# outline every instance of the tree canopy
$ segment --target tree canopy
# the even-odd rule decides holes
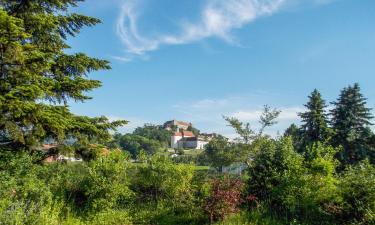
[[[169,146],[170,140],[170,138],[172,134],[172,132],[163,128],[162,126],[158,125],[149,124],[145,124],[143,127],[139,127],[135,129],[133,133],[134,135],[138,135],[149,139],[151,140],[158,141],[165,147]]]
[[[301,118],[302,122],[301,129],[301,134],[303,139],[305,143],[321,142],[325,142],[329,135],[327,115],[325,111],[326,106],[325,102],[322,98],[320,92],[315,88],[309,97],[308,103],[304,105],[306,107],[307,111],[298,114]]]
[[[108,131],[126,123],[125,121],[110,121],[104,117],[93,118],[75,115],[69,111],[68,101],[82,102],[91,98],[85,93],[101,86],[100,81],[90,79],[86,76],[93,71],[110,69],[108,61],[90,57],[83,53],[68,54],[66,50],[70,48],[66,41],[70,37],[76,36],[82,28],[100,23],[100,19],[69,12],[70,7],[75,7],[80,0],[25,1],[2,0],[0,4],[0,141],[2,148],[23,149],[31,151],[48,139],[63,146],[68,139],[86,143],[95,140],[107,140],[110,136]]]
[[[369,145],[374,134],[368,126],[372,125],[371,120],[373,117],[371,114],[371,108],[366,108],[366,99],[362,94],[358,83],[356,83],[352,86],[348,86],[342,90],[337,100],[333,103],[334,107],[331,111],[332,120],[331,121],[331,126],[335,133],[333,140],[333,145],[337,146],[341,145],[344,150],[340,152],[339,157],[342,162],[352,164],[370,156],[374,146]]]

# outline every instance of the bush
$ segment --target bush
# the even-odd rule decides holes
[[[215,221],[222,220],[229,216],[229,215],[238,211],[240,205],[243,201],[241,197],[242,191],[244,187],[244,183],[239,179],[233,179],[228,176],[224,176],[224,178],[211,180],[210,195],[205,201],[204,205],[204,209],[209,216],[211,223]]]
[[[287,138],[279,141],[268,140],[264,140],[249,167],[249,179],[248,183],[249,193],[250,194],[263,201],[269,202],[275,206],[292,205],[297,200],[292,196],[296,194],[302,181],[302,176],[305,172],[303,165],[303,157],[294,151],[291,139]],[[280,209],[284,207],[277,207]]]
[[[95,211],[106,210],[116,207],[120,207],[125,205],[130,202],[133,195],[129,188],[129,179],[127,175],[128,162],[126,160],[125,156],[119,151],[113,151],[108,156],[104,156],[94,161],[88,162],[88,173],[83,181],[82,185],[84,189],[84,193],[86,200],[86,209]]]
[[[0,165],[0,224],[58,224],[62,205],[60,201],[56,200],[46,184],[37,175],[41,166],[35,165],[32,164],[33,158],[23,154],[17,154],[12,157],[5,152],[1,152],[1,158],[7,158],[7,161],[1,163],[1,164],[5,163],[8,165]]]
[[[147,164],[137,164],[137,166],[134,170],[132,175],[133,179],[131,184],[131,188],[136,195],[135,210],[136,216],[135,220],[145,224],[168,224],[172,221],[178,222],[179,224],[183,224],[182,221],[190,221],[188,224],[199,214],[199,204],[195,203],[194,192],[194,188],[192,184],[192,181],[194,173],[194,166],[183,164],[174,164],[168,157],[158,156],[154,156]]]
[[[336,205],[339,200],[339,196],[337,186],[337,180],[335,176],[335,169],[337,162],[333,159],[335,151],[332,148],[317,144],[311,149],[309,155],[315,155],[305,162],[304,157],[295,151],[292,142],[290,138],[283,138],[280,140],[263,140],[249,168],[248,194],[252,203],[257,202],[268,205],[278,216],[287,218],[290,220],[296,219],[300,221],[308,221],[312,224],[320,223],[331,223],[333,218],[329,210]]]
[[[368,162],[369,161],[365,161],[354,167],[349,167],[341,176],[339,187],[341,192],[342,200],[342,211],[339,215],[339,219],[342,223],[349,224],[375,224],[375,167]]]
[[[141,165],[138,167],[131,186],[132,190],[134,190],[137,195],[139,200],[143,201],[148,200],[156,201],[164,199],[173,202],[183,201],[192,197],[191,194],[192,189],[191,182],[193,177],[194,169],[193,165],[177,164],[172,163],[169,158],[161,156],[153,156],[148,164]]]
[[[128,213],[127,211],[111,210],[107,211],[103,211],[95,214],[94,215],[87,223],[87,224],[96,225],[131,225],[132,223],[131,218]]]

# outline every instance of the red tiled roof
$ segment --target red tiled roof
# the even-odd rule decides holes
[[[191,137],[195,137],[195,136],[191,131],[184,131],[180,132],[175,132],[174,135],[175,136]]]
[[[196,136],[190,131],[183,131],[183,136],[187,137],[185,136],[194,137]]]
[[[180,132],[176,132],[175,131],[174,136],[182,136],[184,135]]]

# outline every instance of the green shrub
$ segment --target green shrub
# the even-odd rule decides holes
[[[331,205],[335,205],[339,200],[337,188],[337,180],[334,175],[337,162],[333,159],[334,151],[318,144],[311,151],[315,156],[309,161],[305,161],[304,157],[295,151],[292,142],[290,138],[283,138],[280,140],[264,140],[260,143],[258,151],[250,165],[249,170],[249,178],[248,182],[249,198],[253,205],[260,202],[267,205],[279,216],[289,218],[289,220],[309,221],[311,224],[322,223],[330,224],[332,221],[332,217],[326,209]]]
[[[131,189],[135,192],[137,199],[135,203],[136,211],[135,221],[140,221],[137,223],[152,224],[172,224],[176,223],[180,224],[184,224],[182,221],[190,221],[185,224],[190,224],[195,218],[200,216],[201,212],[200,206],[196,201],[194,197],[194,187],[192,183],[194,172],[194,165],[178,164],[174,164],[169,158],[161,156],[154,156],[147,164],[139,164],[132,175],[133,179],[131,185]]]
[[[130,202],[133,194],[128,187],[129,185],[129,179],[127,175],[128,162],[122,152],[116,151],[112,151],[108,156],[104,156],[88,163],[88,173],[81,185],[84,189],[84,195],[86,199],[86,209],[89,211],[97,211],[125,205]]]
[[[139,166],[132,183],[131,187],[136,193],[139,200],[151,200],[155,201],[163,199],[164,200],[170,200],[173,202],[183,201],[191,198],[192,190],[191,181],[193,177],[194,169],[193,165],[179,164],[174,164],[167,157],[159,156],[153,156],[149,163]]]
[[[341,216],[339,213],[339,218],[342,223],[349,224],[375,224],[375,167],[368,162],[369,161],[365,161],[354,167],[349,167],[341,176],[340,183],[339,185],[342,197],[342,209]]]
[[[93,215],[93,216],[87,223],[87,224],[94,225],[131,225],[132,223],[131,218],[128,213],[127,211],[111,210],[107,211],[105,211],[99,212]]]
[[[8,164],[8,168],[4,170],[4,166],[0,171],[0,224],[58,224],[62,206],[61,202],[55,199],[53,194],[43,180],[37,176],[40,166],[32,164],[32,158],[22,154],[17,154],[18,157],[10,157],[6,163]]]

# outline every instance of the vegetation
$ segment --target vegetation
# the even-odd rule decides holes
[[[93,118],[75,115],[70,112],[67,104],[68,100],[83,101],[90,99],[85,93],[100,86],[100,81],[87,79],[88,72],[104,69],[111,69],[107,61],[89,57],[83,53],[67,54],[65,50],[69,48],[65,41],[68,36],[75,36],[84,26],[92,26],[100,22],[98,19],[78,14],[70,14],[66,11],[71,7],[76,6],[77,0],[61,1],[17,1],[5,0],[0,2],[0,80],[0,143],[3,149],[8,149],[12,151],[26,151],[33,153],[44,141],[49,140],[54,142],[58,145],[57,150],[64,149],[69,145],[69,139],[83,146],[89,146],[91,142],[104,142],[110,138],[110,132],[127,121],[119,121],[111,122],[105,117]],[[46,153],[40,157],[47,157],[49,153]]]
[[[266,106],[259,120],[260,130],[253,130],[250,125],[235,118],[224,118],[240,136],[233,142],[222,136],[214,137],[202,152],[190,152],[180,151],[181,158],[172,159],[165,150],[171,133],[160,126],[148,124],[135,130],[132,134],[110,134],[117,126],[124,125],[126,121],[111,122],[105,117],[92,118],[71,114],[67,100],[84,101],[90,98],[84,93],[100,86],[100,82],[86,77],[89,72],[109,68],[108,62],[90,57],[82,53],[67,54],[66,38],[78,34],[81,28],[99,23],[98,19],[68,12],[81,0],[56,0],[20,1],[2,0],[0,6],[0,224],[64,224],[68,225],[81,224],[255,224],[375,224],[375,136],[370,127],[373,116],[357,84],[343,88],[328,117],[325,102],[317,89],[312,92],[306,105],[307,111],[299,114],[302,122],[301,126],[291,125],[281,137],[272,137],[266,134],[266,129],[276,123],[280,111]],[[64,154],[80,155],[83,162],[57,162],[47,163],[43,160],[52,155]],[[246,168],[239,173],[223,174],[223,168],[237,163]],[[52,150],[42,151],[41,146],[46,143],[54,143]],[[191,131],[198,134],[199,130],[190,126]]]
[[[327,142],[330,135],[330,131],[328,127],[328,120],[326,110],[325,111],[326,106],[325,102],[322,97],[319,91],[315,89],[309,97],[309,102],[305,106],[307,111],[299,114],[302,120],[301,133],[300,135],[304,145],[308,145],[315,142],[323,142],[321,143]]]
[[[133,133],[134,135],[138,135],[149,139],[152,140],[157,141],[161,143],[163,147],[167,147],[170,146],[170,139],[172,132],[165,129],[160,125],[145,124],[143,127],[139,127],[135,129]]]
[[[117,142],[119,147],[125,151],[129,152],[131,154],[132,158],[136,159],[139,155],[142,151],[143,152],[150,156],[157,153],[158,152],[162,151],[163,147],[161,142],[154,140],[149,139],[145,137],[133,134],[127,134],[118,136],[117,137],[115,141]]]
[[[334,108],[331,112],[332,118],[331,124],[334,131],[333,142],[333,146],[342,146],[343,150],[339,154],[340,161],[345,164],[354,164],[357,162],[367,158],[373,160],[374,145],[371,141],[374,135],[369,126],[373,124],[369,121],[374,117],[371,114],[371,109],[366,107],[366,100],[360,92],[359,84],[356,83],[352,86],[348,86],[342,90],[339,97],[336,102],[333,102]]]

